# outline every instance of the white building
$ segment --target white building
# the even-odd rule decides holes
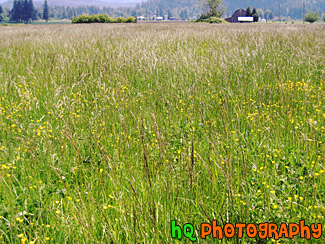
[[[253,22],[254,21],[254,17],[248,16],[244,16],[246,17],[238,17],[238,22]]]

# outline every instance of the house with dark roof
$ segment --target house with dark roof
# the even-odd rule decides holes
[[[230,23],[247,22],[254,22],[249,20],[252,18],[247,19],[249,18],[244,18],[242,17],[246,17],[246,10],[242,9],[242,8],[238,9],[237,9],[232,16],[233,17],[227,18],[225,20]]]

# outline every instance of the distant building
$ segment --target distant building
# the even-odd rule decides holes
[[[245,10],[241,8],[239,9],[237,9],[232,16],[233,17],[227,18],[225,20],[230,23],[247,22],[253,22],[253,17],[250,17],[246,16],[246,10]]]
[[[146,19],[145,18],[144,16],[138,16],[137,19],[142,21]]]
[[[158,21],[162,21],[164,18],[159,16],[155,19]]]

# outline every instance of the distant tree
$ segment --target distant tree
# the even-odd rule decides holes
[[[1,22],[7,18],[7,14],[4,8],[0,5],[0,22]]]
[[[184,10],[181,10],[180,14],[179,15],[182,20],[186,19],[185,18],[184,14]]]
[[[168,11],[168,15],[167,13],[168,17],[168,20],[172,19],[170,18],[173,17],[171,12],[169,8]]]
[[[323,14],[323,20],[325,23],[325,14]]]
[[[164,14],[163,13],[163,9],[161,8],[157,9],[160,10],[158,12],[158,16],[163,16]]]
[[[225,10],[225,8],[222,4],[222,0],[206,0],[206,4],[207,12],[208,16],[212,17],[216,17],[220,18],[224,12]]]
[[[264,13],[263,9],[259,8],[258,10],[257,8],[257,13],[259,14],[260,18],[264,19],[262,18],[264,18]]]
[[[137,14],[136,10],[134,10],[131,12],[131,16],[137,19]]]
[[[267,9],[264,14],[264,16],[266,20],[270,20],[273,19],[273,14],[271,10]]]
[[[187,9],[185,9],[184,12],[184,19],[187,20],[189,19]]]
[[[46,20],[47,23],[49,19],[49,8],[47,0],[45,0],[43,8],[43,19]]]
[[[23,7],[23,9],[22,18],[25,23],[28,23],[30,16],[29,10],[30,12],[29,5],[29,0],[24,0]]]
[[[34,6],[33,0],[29,0],[28,3],[27,11],[28,13],[28,19],[29,21],[36,20],[37,18],[37,11]]]
[[[0,21],[1,23],[4,19],[5,21],[6,15],[6,13],[3,7],[0,5]]]
[[[64,10],[62,12],[62,19],[67,19],[67,14],[68,16],[67,11],[65,7]]]
[[[259,15],[257,11],[256,7],[254,7],[252,14],[254,20],[252,21],[257,22],[258,22],[259,18]]]
[[[23,22],[25,17],[24,15],[25,15],[24,7],[25,5],[23,0],[18,0],[18,4],[17,11],[19,22]]]
[[[16,22],[23,22],[27,23],[37,18],[37,13],[34,7],[33,1],[31,0],[14,0],[13,7],[13,8],[10,13],[10,20]]]
[[[246,16],[252,16],[252,11],[250,7],[248,7],[246,11]]]
[[[10,20],[14,22],[22,22],[23,20],[23,15],[22,17],[23,11],[23,4],[24,4],[22,0],[14,0],[13,5],[13,7],[10,13]]]
[[[313,23],[319,20],[320,18],[318,13],[316,12],[307,12],[309,13],[304,16],[306,22],[308,22],[312,24]]]

